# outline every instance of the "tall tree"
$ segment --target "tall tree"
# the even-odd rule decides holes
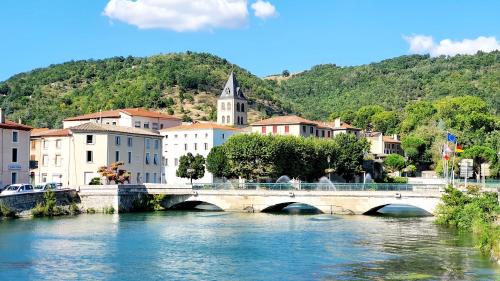
[[[191,183],[195,180],[199,179],[203,177],[205,173],[205,160],[203,156],[198,154],[194,157],[192,153],[188,153],[180,157],[179,162],[179,166],[176,172],[176,176],[183,178],[189,178]]]

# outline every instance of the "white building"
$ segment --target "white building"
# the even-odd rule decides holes
[[[150,129],[157,131],[166,128],[181,125],[182,121],[177,117],[161,113],[140,108],[129,108],[125,109],[122,109],[99,112],[68,118],[63,121],[63,128],[68,128],[80,125],[88,122],[127,127]]]
[[[66,129],[41,131],[33,136],[31,145],[33,149],[31,154],[32,160],[38,161],[38,168],[34,170],[36,182],[56,181],[60,182],[65,186],[74,186],[87,184],[95,177],[100,177],[96,170],[103,166],[107,166],[119,161],[125,163],[121,167],[131,174],[130,183],[160,183],[162,174],[161,155],[161,136],[153,130],[107,124],[99,124],[90,122]]]
[[[212,147],[222,145],[231,135],[239,133],[239,129],[213,123],[194,123],[189,125],[183,125],[162,130],[159,132],[163,137],[164,177],[164,183],[171,184],[187,184],[191,181],[186,178],[180,178],[175,175],[179,165],[179,159],[184,155],[191,152],[195,157],[198,153],[206,159]],[[205,177],[192,182],[205,183],[210,183],[216,181],[213,175],[205,170]]]
[[[366,134],[366,137],[370,144],[370,153],[378,158],[382,158],[390,154],[404,154],[401,146],[401,142],[399,139],[398,135],[395,134],[391,136],[385,136],[380,132],[371,132]]]
[[[6,120],[4,111],[0,108],[0,188],[13,183],[29,183],[29,143],[31,127]]]

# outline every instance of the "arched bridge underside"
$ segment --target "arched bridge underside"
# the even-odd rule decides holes
[[[389,191],[334,191],[270,191],[248,190],[199,190],[190,195],[180,195],[172,197],[165,203],[165,207],[174,209],[180,206],[196,205],[202,202],[214,205],[225,211],[248,212],[275,211],[280,210],[293,203],[297,203],[306,204],[316,208],[324,213],[331,214],[366,214],[375,212],[385,206],[393,204],[414,206],[433,214],[436,207],[440,200],[441,195],[439,191],[412,192],[412,191],[395,192]]]

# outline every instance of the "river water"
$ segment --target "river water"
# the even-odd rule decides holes
[[[0,221],[0,280],[204,280],[486,280],[500,280],[500,269],[478,253],[471,245],[471,238],[434,225],[431,217],[407,218],[356,216],[253,214],[173,211],[168,212],[110,215],[84,215],[52,219],[21,219]]]

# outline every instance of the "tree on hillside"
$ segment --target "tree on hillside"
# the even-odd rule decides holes
[[[205,173],[205,160],[203,156],[198,154],[194,157],[191,153],[187,153],[187,154],[180,157],[179,162],[179,166],[176,172],[177,177],[185,178],[189,178],[192,185],[192,181],[199,179],[203,177]]]
[[[389,154],[384,160],[384,166],[391,172],[395,172],[399,171],[403,169],[405,165],[405,161],[404,157],[398,154]]]
[[[399,121],[398,116],[396,112],[390,111],[383,111],[374,114],[371,119],[371,122],[374,130],[381,132],[385,135],[386,134],[394,134],[398,132],[398,125]]]
[[[426,152],[427,148],[426,141],[419,137],[414,135],[410,135],[403,138],[401,142],[402,149],[404,150],[405,154],[408,158],[409,162],[410,162],[418,166],[429,161]]]
[[[354,125],[360,128],[365,129],[369,129],[371,128],[372,118],[376,113],[379,113],[384,111],[383,107],[382,107],[378,105],[371,105],[367,106],[363,106],[356,112],[356,116],[354,120]]]
[[[289,77],[290,76],[290,72],[287,70],[283,70],[282,75],[284,77]]]

